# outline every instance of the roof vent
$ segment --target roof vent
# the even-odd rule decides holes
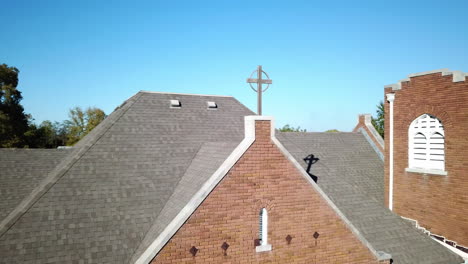
[[[170,104],[171,108],[180,108],[181,106],[181,102],[178,100],[170,100]]]
[[[208,101],[207,104],[208,108],[210,109],[214,109],[218,108],[216,103],[212,101]]]

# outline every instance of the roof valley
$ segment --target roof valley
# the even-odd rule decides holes
[[[129,254],[128,261],[127,259],[126,263],[131,263],[130,261],[136,257],[138,257],[134,255],[140,250],[141,250],[141,245],[151,234],[151,232],[146,232],[146,236],[145,234],[141,239],[140,242],[137,247],[136,246],[132,254]],[[192,156],[191,161],[189,165],[187,167],[183,175],[186,174],[192,164],[194,159],[200,151],[201,150],[201,146],[202,144],[201,143],[197,150]],[[166,208],[167,204],[174,194],[174,191],[166,202],[164,206],[162,206],[160,210],[156,213],[155,212],[156,218],[155,222],[157,222],[160,213]],[[183,178],[183,176],[182,176],[177,182],[174,186],[173,190],[176,190]],[[151,225],[148,231],[152,230],[154,225]]]

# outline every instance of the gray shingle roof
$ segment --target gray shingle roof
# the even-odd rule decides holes
[[[71,152],[71,149],[0,149],[0,221],[6,217],[47,175],[65,156]]]
[[[401,218],[384,207],[384,186],[383,163],[362,134],[358,133],[285,133],[277,133],[277,138],[302,166],[307,170],[307,164],[303,159],[312,154],[319,159],[316,163],[312,165],[310,173],[317,177],[317,183],[342,212],[377,251],[381,251],[391,254],[394,263],[411,264],[417,263],[434,264],[438,263],[453,264],[463,263],[462,259],[442,246]]]
[[[0,263],[47,263],[51,262],[82,263],[128,263],[142,242],[147,243],[171,217],[186,200],[185,196],[172,194],[195,192],[203,182],[195,181],[198,175],[210,176],[244,137],[243,117],[253,113],[232,97],[202,96],[140,92],[120,107],[86,137],[68,157],[59,164],[55,174],[47,178],[39,193],[28,198],[29,209],[18,219],[13,218],[12,224],[0,238]],[[181,100],[181,109],[169,109],[169,99]],[[207,101],[215,101],[219,107],[215,110],[207,109]]]

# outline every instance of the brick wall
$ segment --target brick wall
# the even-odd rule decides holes
[[[322,198],[273,144],[270,139],[270,121],[256,121],[256,140],[253,144],[206,199],[155,257],[151,263],[313,263],[379,263],[374,256],[353,234]],[[258,238],[260,208],[267,208],[269,220],[268,231],[268,243],[272,245],[272,251],[256,253],[254,240]],[[194,245],[199,250],[194,257],[189,251]],[[225,252],[221,247],[225,241],[230,247]],[[313,236],[316,231],[320,234],[316,241]],[[289,234],[292,238],[289,245],[286,239]]]
[[[421,226],[436,234],[443,235],[448,239],[453,240],[464,246],[468,246],[468,81],[453,83],[451,74],[443,77],[441,73],[432,74],[414,77],[408,82],[403,82],[401,90],[394,91],[390,88],[385,88],[385,93],[395,93],[394,110],[394,210],[399,215],[417,220]],[[444,176],[405,172],[408,165],[408,129],[412,121],[424,113],[434,115],[442,121],[445,131],[445,165],[448,175]],[[385,161],[385,177],[386,202],[388,206],[389,152],[389,132],[386,132],[385,143],[386,148]],[[389,103],[385,101],[385,131],[389,131]]]
[[[369,114],[363,114],[358,116],[358,123],[354,129],[353,128],[353,132],[359,132],[359,129],[364,129],[369,137],[372,141],[373,143],[381,153],[384,153],[384,148],[378,140],[374,135],[376,132],[374,127],[374,131],[371,131],[368,126],[367,126],[365,121],[366,117],[370,119],[371,119],[371,115]],[[382,140],[382,139],[379,134],[380,140]]]

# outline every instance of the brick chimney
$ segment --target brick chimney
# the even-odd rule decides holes
[[[353,132],[361,132],[366,138],[372,146],[378,153],[382,158],[383,160],[384,146],[384,141],[382,137],[380,135],[375,129],[371,122],[371,115],[369,114],[362,114],[358,116],[358,122],[356,126],[353,130]]]
[[[274,118],[270,116],[245,116],[245,138],[251,138],[259,142],[269,142],[275,134],[274,122]]]

